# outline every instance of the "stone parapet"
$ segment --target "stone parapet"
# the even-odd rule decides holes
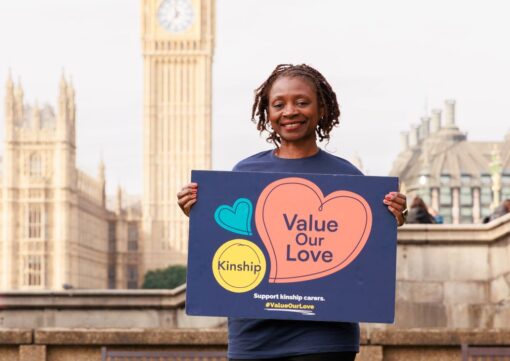
[[[487,224],[455,225],[407,225],[398,230],[397,271],[396,312],[396,325],[401,328],[429,327],[468,328],[502,328],[510,326],[510,213]],[[388,326],[376,326],[382,328]]]
[[[385,346],[425,346],[429,347],[446,346],[459,346],[464,343],[472,345],[486,345],[499,346],[510,345],[510,329],[475,329],[471,330],[467,329],[444,329],[439,328],[435,329],[409,329],[373,330],[369,336],[369,344]]]
[[[102,309],[148,309],[152,308],[157,309],[170,309],[183,308],[185,301],[185,285],[172,290],[80,290],[58,291],[14,291],[2,292],[0,295],[2,299],[1,309]]]
[[[4,329],[0,328],[0,345],[14,345],[29,344],[33,343],[33,331],[30,329]]]
[[[469,244],[474,244],[479,243],[484,244],[488,244],[496,242],[510,234],[510,213],[487,224],[464,224],[460,225],[442,224],[434,224],[430,225],[424,224],[408,224],[398,229],[398,241],[399,245],[409,244],[430,243]]]
[[[187,316],[184,309],[185,299],[185,285],[172,290],[80,290],[58,291],[17,291],[0,293],[0,327],[13,328],[31,328],[38,329],[51,327],[56,328],[104,328],[131,329],[136,328],[159,329],[192,328],[215,327],[226,323],[226,319],[218,317],[195,317]]]
[[[41,345],[70,345],[79,346],[104,345],[155,346],[219,346],[226,347],[227,339],[227,330],[223,328],[221,329],[174,329],[170,330],[160,329],[132,329],[126,330],[120,329],[40,329],[34,331],[34,343]]]
[[[101,347],[105,346],[117,350],[157,351],[166,350],[227,350],[227,332],[225,328],[215,329],[186,329],[174,330],[152,329],[61,329],[8,330],[0,329],[0,360],[19,361],[59,361],[63,360],[84,361],[101,361]],[[438,328],[424,329],[398,329],[372,330],[362,327],[361,334],[361,349],[356,361],[431,360],[460,360],[461,344],[492,346],[510,346],[510,329],[442,329]]]

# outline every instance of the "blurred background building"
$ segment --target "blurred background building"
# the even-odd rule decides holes
[[[1,237],[0,260],[1,273],[0,287],[4,290],[27,289],[112,288],[137,287],[139,260],[137,245],[141,215],[130,208],[126,210],[121,208],[121,194],[118,195],[118,206],[114,211],[106,208],[105,180],[105,165],[100,162],[97,175],[88,175],[76,167],[76,105],[73,85],[62,76],[56,110],[49,104],[41,105],[24,103],[22,86],[19,82],[16,86],[9,75],[6,85],[5,114],[5,143],[2,161],[0,204],[1,219],[0,224]]]
[[[412,126],[410,131],[401,133],[401,151],[394,163],[390,175],[399,177],[402,191],[412,200],[416,195],[421,197],[425,202],[442,217],[445,223],[460,224],[479,223],[491,214],[492,210],[500,204],[502,200],[510,198],[510,133],[506,134],[502,140],[486,142],[469,141],[466,134],[457,126],[455,116],[455,100],[446,100],[443,113],[440,109],[433,109],[430,116],[422,116],[420,124]]]
[[[73,86],[62,76],[56,113],[50,105],[25,105],[21,83],[15,86],[10,76],[6,85],[5,114],[5,144],[2,169],[0,215],[1,247],[0,252],[1,290],[34,289],[54,290],[78,288],[139,288],[145,272],[175,264],[187,264],[187,220],[176,203],[176,194],[189,180],[190,169],[209,169],[211,165],[211,111],[212,61],[214,42],[214,0],[169,1],[143,0],[141,4],[142,24],[142,45],[144,60],[144,188],[141,202],[123,193],[120,186],[112,203],[105,194],[105,165],[100,162],[97,176],[90,176],[76,167],[76,106]]]

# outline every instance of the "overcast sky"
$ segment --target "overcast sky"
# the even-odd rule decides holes
[[[430,109],[443,107],[445,98],[456,99],[457,125],[468,134],[470,140],[501,140],[510,127],[510,48],[508,44],[510,3],[506,0],[468,1],[454,0],[428,1],[366,0],[351,1],[329,0],[217,0],[216,43],[213,70],[213,169],[227,170],[244,157],[269,147],[259,135],[250,120],[253,90],[267,77],[277,63],[307,63],[319,69],[330,82],[338,95],[342,113],[341,121],[326,149],[350,160],[357,154],[361,157],[366,172],[371,175],[386,175],[400,150],[399,133],[405,131]],[[21,78],[27,102],[56,104],[58,83],[62,69],[72,78],[76,89],[77,111],[77,161],[79,168],[96,175],[101,153],[106,164],[108,192],[112,193],[119,182],[130,194],[140,194],[142,190],[142,62],[140,39],[140,0],[17,0],[0,2],[0,78],[3,84],[11,67],[14,79]],[[4,101],[0,103],[1,135],[3,139]],[[5,89],[2,85],[0,95],[4,99]]]

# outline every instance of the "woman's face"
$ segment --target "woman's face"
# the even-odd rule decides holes
[[[321,116],[315,86],[309,81],[301,77],[295,76],[293,77],[279,77],[273,84],[269,93],[268,118],[274,131],[279,135],[282,141],[282,146],[291,143],[300,143],[315,142],[315,130]]]

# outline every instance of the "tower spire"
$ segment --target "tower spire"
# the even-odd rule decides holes
[[[10,91],[11,92],[13,92],[14,88],[14,84],[12,78],[12,72],[10,67],[8,70],[8,74],[6,82],[6,89]]]
[[[14,93],[14,102],[15,106],[14,113],[14,118],[18,120],[19,121],[24,118],[23,117],[24,97],[24,95],[20,77],[18,77],[18,80],[16,86],[15,84]]]
[[[64,70],[62,68],[62,71],[59,86],[58,109],[57,122],[57,132],[62,139],[68,139],[68,122],[69,116],[68,105],[67,86],[67,82],[66,82]]]
[[[6,82],[6,97],[5,95],[6,115],[7,117],[12,116],[13,108],[15,99],[14,98],[14,84],[12,78],[11,69],[9,68],[8,72],[8,76]]]
[[[104,182],[105,180],[105,166],[102,154],[101,153],[100,163],[99,161],[98,170],[98,176],[99,180]]]
[[[119,183],[117,187],[116,200],[116,210],[119,215],[121,214],[122,210],[122,203],[123,193],[120,185]]]
[[[40,129],[41,127],[41,117],[39,105],[37,99],[32,110],[32,128],[36,129]]]
[[[59,110],[63,110],[62,108],[66,109],[67,105],[67,86],[68,88],[67,82],[65,76],[64,69],[62,69],[62,70],[59,87],[60,91],[59,92],[59,105],[61,109]]]
[[[15,122],[15,115],[16,111],[15,106],[14,85],[12,79],[11,71],[9,68],[6,84],[5,107],[5,134],[6,140],[11,139]]]
[[[101,184],[102,190],[102,205],[106,207],[106,187],[105,170],[105,166],[102,153],[101,151],[100,163],[99,161],[98,170],[98,177]]]

